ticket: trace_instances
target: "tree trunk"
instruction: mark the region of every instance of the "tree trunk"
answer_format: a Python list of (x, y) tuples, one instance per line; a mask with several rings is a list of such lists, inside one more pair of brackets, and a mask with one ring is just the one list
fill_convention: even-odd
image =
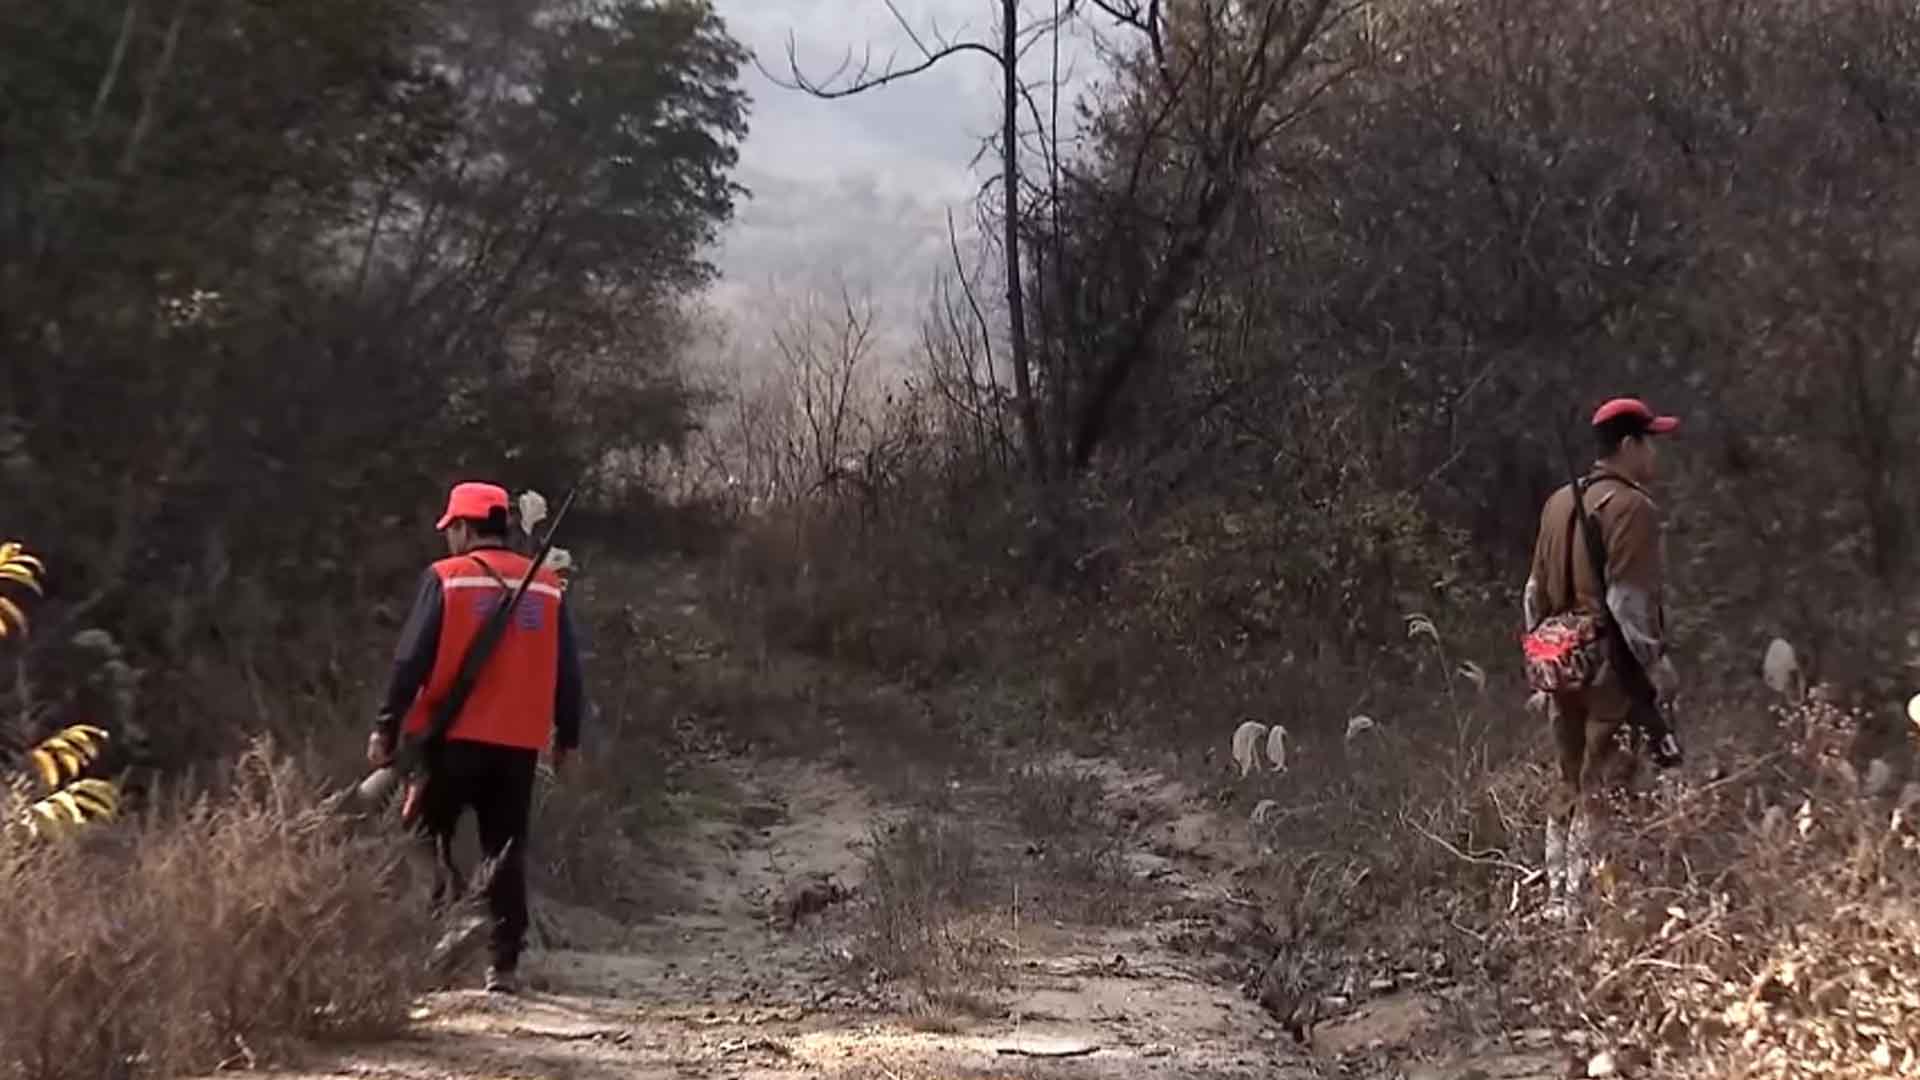
[(1003, 130), (1004, 239), (1011, 352), (1017, 402), (1031, 479), (1036, 485), (1044, 486), (1047, 475), (1047, 456), (1031, 379), (1029, 343), (1025, 317), (1020, 255), (1019, 220), (1019, 174), (1017, 136), (1019, 93), (1017, 65), (1018, 42), (1017, 37), (1018, 0), (1002, 0), (1003, 30), (1001, 64), (1003, 71)]

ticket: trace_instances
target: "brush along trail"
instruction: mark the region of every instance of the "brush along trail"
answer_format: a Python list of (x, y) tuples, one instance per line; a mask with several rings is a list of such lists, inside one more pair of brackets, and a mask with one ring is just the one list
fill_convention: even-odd
[[(857, 695), (868, 721), (852, 733), (837, 724), (816, 753), (765, 750), (765, 739), (727, 737), (766, 721), (764, 696), (752, 717), (705, 715), (681, 765), (690, 783), (719, 793), (660, 843), (660, 911), (630, 925), (534, 897), (536, 927), (517, 996), (454, 988), (425, 995), (403, 1037), (367, 1045), (313, 1048), (280, 1080), (477, 1080), (496, 1077), (617, 1078), (927, 1078), (1158, 1077), (1277, 1078), (1349, 1075), (1517, 1078), (1565, 1074), (1559, 1056), (1497, 1056), (1447, 1029), (1440, 986), (1400, 988), (1360, 1004), (1335, 998), (1303, 1047), (1261, 994), (1260, 979), (1276, 945), (1247, 872), (1258, 862), (1245, 825), (1181, 782), (1128, 762), (1058, 755), (1042, 762), (1052, 775), (1078, 777), (1099, 791), (1113, 834), (1102, 850), (1096, 886), (1126, 905), (1122, 917), (1061, 916), (1052, 845), (1018, 826), (1004, 766), (956, 770), (936, 752), (917, 762), (897, 746), (877, 758), (861, 751), (861, 733), (925, 725), (924, 708), (897, 686), (853, 687), (836, 671), (841, 700)], [(995, 895), (937, 929), (933, 937), (962, 939), (985, 958), (974, 971), (938, 983), (883, 977), (864, 951), (884, 898), (863, 850), (918, 811), (969, 837)], [(741, 660), (702, 615), (691, 570), (652, 586), (669, 636), (706, 641), (690, 668), (709, 681), (752, 680), (756, 686), (819, 687), (805, 659)], [(471, 965), (455, 985), (478, 987)]]

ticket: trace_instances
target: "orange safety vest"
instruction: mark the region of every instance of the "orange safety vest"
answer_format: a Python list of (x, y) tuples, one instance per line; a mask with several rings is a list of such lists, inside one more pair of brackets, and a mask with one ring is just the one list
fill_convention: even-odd
[[(558, 578), (544, 567), (528, 588), (445, 737), (534, 750), (546, 748), (553, 730), (559, 642), (559, 621), (562, 593)], [(531, 559), (513, 551), (489, 549), (439, 560), (431, 568), (440, 582), (442, 615), (438, 646), (431, 673), (405, 717), (402, 730), (411, 736), (427, 732), (431, 708), (449, 692), (464, 654), (495, 605), (506, 603), (531, 565)]]

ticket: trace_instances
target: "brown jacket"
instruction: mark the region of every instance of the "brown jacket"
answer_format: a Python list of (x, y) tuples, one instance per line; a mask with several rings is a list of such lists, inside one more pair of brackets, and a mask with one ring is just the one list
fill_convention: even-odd
[[(1525, 617), (1529, 629), (1543, 618), (1578, 608), (1595, 614), (1608, 613), (1620, 624), (1634, 653), (1649, 670), (1664, 652), (1663, 549), (1658, 507), (1646, 492), (1615, 474), (1591, 472), (1585, 503), (1604, 540), (1607, 557), (1607, 596), (1600, 596), (1586, 537), (1573, 509), (1571, 484), (1559, 488), (1546, 502), (1542, 510), (1525, 595)], [(1569, 553), (1571, 557), (1572, 583), (1568, 582)]]

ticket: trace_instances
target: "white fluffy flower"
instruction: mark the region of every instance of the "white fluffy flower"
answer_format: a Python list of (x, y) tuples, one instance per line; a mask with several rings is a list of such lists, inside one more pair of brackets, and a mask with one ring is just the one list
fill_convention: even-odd
[(1257, 768), (1260, 745), (1267, 735), (1267, 726), (1250, 719), (1237, 726), (1232, 739), (1232, 754), (1243, 778)]
[(1287, 772), (1287, 755), (1286, 748), (1287, 730), (1283, 725), (1274, 724), (1269, 731), (1266, 744), (1267, 754), (1275, 772)]
[(1795, 651), (1787, 641), (1776, 637), (1769, 643), (1763, 658), (1763, 677), (1766, 683), (1774, 692), (1798, 698), (1798, 683), (1800, 668)]
[(521, 494), (518, 501), (522, 528), (530, 535), (538, 523), (546, 518), (548, 511), (547, 502), (541, 494), (533, 490), (529, 490)]

